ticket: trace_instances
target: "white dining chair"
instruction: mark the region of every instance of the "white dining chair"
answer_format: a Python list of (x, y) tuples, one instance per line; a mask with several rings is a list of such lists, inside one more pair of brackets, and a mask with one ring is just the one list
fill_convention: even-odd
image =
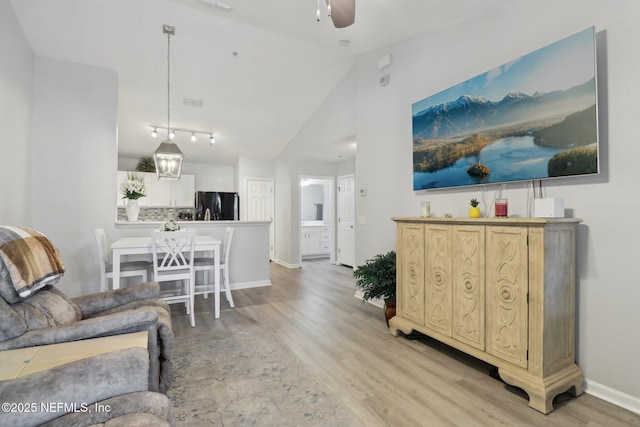
[[(112, 263), (110, 262), (109, 249), (104, 229), (100, 228), (94, 230), (100, 264), (101, 274), (100, 278), (101, 280), (100, 285), (101, 292), (108, 290), (108, 280), (113, 278)], [(139, 276), (142, 278), (142, 282), (147, 282), (148, 278), (148, 273), (151, 266), (151, 262), (142, 260), (140, 261), (128, 261), (120, 263), (120, 277), (135, 277)]]
[(193, 266), (194, 254), (194, 244), (195, 230), (182, 230), (178, 231), (151, 231), (153, 262), (154, 282), (177, 282), (178, 287), (167, 290), (162, 289), (160, 295), (168, 304), (184, 302), (190, 319), (191, 326), (195, 328), (194, 289), (194, 270)]
[[(230, 287), (229, 274), (229, 257), (234, 231), (234, 227), (226, 227), (224, 239), (222, 243), (220, 265), (221, 281), (221, 291), (224, 290), (227, 300), (232, 308), (235, 307)], [(209, 257), (197, 257), (194, 261), (194, 271), (204, 271), (203, 283), (199, 285), (196, 283), (195, 292), (196, 295), (203, 295), (206, 299), (208, 295), (216, 290), (212, 279), (214, 274), (214, 259)]]

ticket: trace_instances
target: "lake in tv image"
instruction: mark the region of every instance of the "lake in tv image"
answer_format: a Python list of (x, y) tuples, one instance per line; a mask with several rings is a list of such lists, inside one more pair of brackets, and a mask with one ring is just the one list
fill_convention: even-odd
[(598, 154), (594, 30), (591, 28), (531, 53), (416, 103), (412, 105), (414, 190), (539, 179), (551, 177), (598, 173)]

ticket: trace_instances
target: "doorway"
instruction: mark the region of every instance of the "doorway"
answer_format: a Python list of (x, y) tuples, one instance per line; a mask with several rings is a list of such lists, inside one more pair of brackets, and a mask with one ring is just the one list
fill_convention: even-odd
[(356, 266), (355, 265), (355, 175), (352, 174), (338, 177), (337, 218), (337, 263), (352, 267)]
[(273, 260), (275, 256), (275, 249), (274, 198), (274, 180), (262, 178), (245, 178), (247, 199), (246, 216), (246, 221), (272, 221), (269, 228), (270, 242), (269, 246), (270, 250), (270, 260)]
[(334, 241), (335, 225), (335, 208), (334, 204), (335, 196), (335, 181), (334, 177), (312, 176), (300, 176), (299, 183), (300, 193), (300, 261), (308, 259), (325, 259), (331, 262), (335, 262), (335, 245)]

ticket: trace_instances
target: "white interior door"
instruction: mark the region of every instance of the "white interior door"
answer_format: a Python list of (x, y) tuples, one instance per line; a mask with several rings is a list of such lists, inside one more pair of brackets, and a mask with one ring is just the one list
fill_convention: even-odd
[(337, 262), (346, 265), (353, 267), (355, 262), (355, 230), (354, 226), (355, 218), (355, 175), (347, 175), (338, 178), (338, 222), (337, 245)]
[(270, 259), (273, 260), (275, 255), (274, 238), (274, 181), (270, 179), (247, 179), (247, 196), (246, 209), (248, 221), (271, 221), (270, 229)]

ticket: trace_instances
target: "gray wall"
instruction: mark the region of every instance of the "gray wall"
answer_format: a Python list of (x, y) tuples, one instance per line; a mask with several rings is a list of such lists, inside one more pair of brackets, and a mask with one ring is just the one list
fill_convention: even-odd
[[(637, 262), (638, 230), (635, 214), (640, 208), (637, 173), (640, 156), (640, 133), (638, 125), (640, 90), (640, 58), (637, 54), (637, 42), (640, 38), (640, 3), (632, 1), (615, 2), (570, 0), (513, 1), (496, 13), (480, 16), (361, 56), (358, 61), (357, 128), (357, 186), (368, 188), (367, 197), (357, 197), (357, 213), (362, 223), (357, 226), (356, 255), (358, 264), (377, 253), (395, 248), (395, 229), (392, 216), (419, 216), (421, 200), (430, 200), (432, 215), (440, 216), (447, 212), (460, 217), (467, 216), (469, 198), (483, 198), (483, 187), (417, 192), (412, 191), (411, 104), (518, 57), (594, 25), (597, 31), (599, 108), (602, 173), (599, 177), (570, 178), (545, 182), (546, 197), (562, 197), (571, 215), (584, 219), (578, 233), (577, 252), (577, 359), (587, 378), (587, 390), (640, 411), (640, 366), (637, 362), (640, 345), (634, 325), (640, 321), (640, 285), (633, 265)], [(509, 214), (526, 216), (530, 196), (525, 183), (507, 185), (504, 193), (509, 199)], [(382, 73), (377, 68), (378, 58), (390, 52), (394, 63)], [(390, 74), (390, 85), (381, 88), (377, 80), (384, 73)], [(498, 187), (486, 186), (484, 196), (490, 203)]]
[(117, 77), (114, 71), (72, 63), (37, 57), (35, 67), (35, 88), (33, 145), (34, 149), (33, 174), (33, 222), (35, 228), (42, 231), (56, 243), (65, 262), (66, 272), (59, 286), (70, 295), (74, 296), (99, 290), (99, 266), (93, 229), (104, 228), (108, 236), (113, 237), (115, 215), (117, 148), (116, 144), (117, 114)]
[(31, 208), (32, 136), (33, 80), (35, 56), (19, 25), (14, 12), (8, 1), (0, 1), (0, 26), (2, 33), (0, 40), (0, 58), (3, 58), (0, 67), (0, 129), (2, 133), (0, 140), (0, 224), (13, 225), (32, 226)]

